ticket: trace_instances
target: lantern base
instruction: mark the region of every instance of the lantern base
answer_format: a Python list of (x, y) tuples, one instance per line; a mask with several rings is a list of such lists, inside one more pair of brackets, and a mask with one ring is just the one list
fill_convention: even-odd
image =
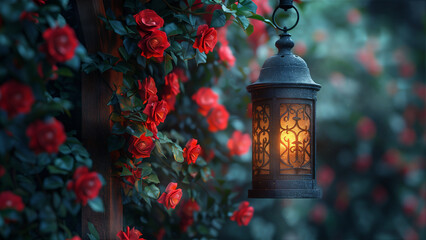
[(251, 198), (275, 198), (288, 199), (309, 198), (321, 198), (322, 196), (322, 191), (319, 187), (314, 189), (256, 189), (248, 190), (248, 197)]

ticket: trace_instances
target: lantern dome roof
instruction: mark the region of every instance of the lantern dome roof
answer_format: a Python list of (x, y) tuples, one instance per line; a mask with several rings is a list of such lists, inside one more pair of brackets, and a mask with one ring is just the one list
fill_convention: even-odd
[(262, 67), (258, 80), (254, 83), (248, 86), (248, 90), (249, 90), (261, 87), (280, 87), (278, 86), (287, 87), (291, 87), (310, 88), (318, 90), (322, 87), (312, 80), (309, 69), (305, 61), (300, 57), (290, 52), (294, 45), (290, 34), (286, 33), (280, 35), (280, 39), (275, 44), (279, 51), (277, 54), (267, 59)]

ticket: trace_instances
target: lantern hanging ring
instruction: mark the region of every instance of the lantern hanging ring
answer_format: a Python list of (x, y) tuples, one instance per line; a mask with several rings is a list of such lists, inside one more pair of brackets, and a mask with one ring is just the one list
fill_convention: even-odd
[[(299, 21), (299, 13), (296, 7), (292, 6), (294, 5), (288, 6), (283, 6), (279, 5), (281, 6), (276, 7), (273, 13), (272, 18), (273, 23), (276, 28), (286, 33), (287, 32), (291, 30), (296, 27)], [(292, 27), (288, 28), (286, 26), (282, 27), (278, 26), (275, 19), (276, 17), (276, 13), (278, 9), (284, 9), (284, 11), (286, 11), (290, 9), (294, 9), (296, 11), (297, 17), (295, 24)]]

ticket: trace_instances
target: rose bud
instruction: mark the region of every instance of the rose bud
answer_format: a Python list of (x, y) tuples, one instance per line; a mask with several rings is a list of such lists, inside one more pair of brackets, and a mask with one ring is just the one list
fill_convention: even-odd
[(180, 88), (179, 84), (178, 75), (172, 72), (173, 73), (169, 73), (165, 78), (165, 91), (167, 94), (178, 95), (180, 92)]
[(194, 164), (196, 161), (201, 151), (201, 149), (200, 145), (197, 144), (197, 140), (195, 139), (190, 139), (183, 150), (183, 156), (185, 160), (188, 164)]
[(155, 95), (157, 94), (157, 90), (154, 79), (150, 76), (146, 78), (145, 79), (141, 84), (141, 81), (138, 81), (139, 86), (138, 87), (140, 96), (144, 104), (145, 103), (148, 101), (148, 100), (150, 96)]
[(229, 116), (230, 116), (228, 112), (224, 106), (223, 105), (219, 105), (217, 106), (211, 110), (207, 117), (207, 121), (209, 125), (208, 130), (212, 132), (216, 132), (220, 130), (224, 130), (227, 128)]
[(252, 206), (249, 206), (249, 202), (247, 201), (245, 201), (240, 204), (238, 209), (237, 210), (233, 212), (233, 214), (230, 218), (230, 220), (235, 221), (237, 222), (239, 226), (243, 225), (246, 226), (248, 225), (252, 217), (253, 217), (254, 209)]
[(243, 133), (239, 131), (235, 131), (232, 135), (231, 139), (229, 139), (227, 144), (228, 148), (230, 151), (230, 156), (236, 155), (240, 156), (245, 154), (249, 151), (251, 144), (251, 139), (249, 134), (243, 134)]
[(142, 233), (138, 230), (133, 227), (131, 230), (129, 226), (127, 226), (127, 230), (126, 232), (122, 231), (119, 231), (117, 234), (117, 238), (118, 236), (119, 240), (144, 240), (146, 239), (142, 238)]
[(228, 45), (222, 45), (219, 49), (218, 53), (219, 55), (220, 60), (224, 62), (228, 65), (229, 68), (234, 66), (235, 64), (236, 59), (233, 54), (232, 51)]
[(205, 87), (201, 87), (192, 97), (192, 98), (197, 104), (199, 106), (198, 111), (204, 116), (206, 116), (210, 110), (218, 105), (218, 100), (219, 96), (210, 88)]
[(212, 52), (217, 42), (217, 31), (213, 28), (209, 28), (207, 24), (203, 24), (198, 27), (197, 32), (197, 37), (194, 44), (193, 43), (193, 47), (197, 49), (201, 52), (207, 53)]
[(177, 187), (177, 183), (171, 182), (170, 182), (166, 188), (165, 192), (162, 194), (158, 200), (159, 203), (164, 205), (167, 209), (173, 208), (174, 209), (179, 202), (182, 196), (182, 189), (176, 189)]

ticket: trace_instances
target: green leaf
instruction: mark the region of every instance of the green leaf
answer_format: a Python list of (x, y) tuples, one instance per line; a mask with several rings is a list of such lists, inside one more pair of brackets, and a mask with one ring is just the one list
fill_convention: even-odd
[(246, 30), (245, 33), (246, 31), (247, 36), (249, 36), (253, 33), (254, 29), (253, 25), (251, 24), (250, 23)]
[(248, 18), (255, 19), (262, 21), (270, 25), (275, 28), (275, 26), (271, 20), (267, 19), (260, 15), (256, 14), (252, 14), (251, 16), (248, 16)]
[(172, 145), (172, 151), (174, 158), (176, 162), (180, 162), (180, 163), (184, 161), (183, 154), (183, 152), (181, 148), (175, 145)]
[(144, 188), (144, 191), (148, 196), (149, 197), (154, 199), (158, 199), (159, 195), (160, 195), (160, 191), (157, 186), (156, 187), (153, 183), (152, 185), (149, 185)]
[(242, 16), (238, 16), (237, 19), (238, 23), (240, 23), (244, 30), (248, 28), (249, 24), (250, 24), (248, 19), (246, 18), (248, 17)]
[(60, 169), (69, 171), (73, 169), (74, 161), (71, 156), (67, 155), (64, 156), (60, 158), (55, 159), (54, 164), (54, 165)]
[(122, 167), (122, 173), (121, 171), (120, 176), (130, 176), (134, 174), (126, 167)]
[(124, 61), (128, 61), (129, 57), (129, 56), (126, 50), (122, 45), (119, 49), (119, 52), (121, 56), (126, 60)]
[(121, 61), (116, 64), (116, 65), (112, 67), (115, 71), (124, 73), (125, 75), (130, 69), (130, 68), (127, 63), (126, 63), (122, 61)]
[(63, 179), (58, 176), (51, 176), (44, 179), (43, 184), (43, 188), (47, 190), (50, 190), (60, 188), (64, 186), (64, 184)]
[(141, 176), (142, 178), (151, 174), (152, 172), (152, 168), (147, 166), (143, 166), (145, 167), (142, 167)]
[(123, 25), (120, 21), (114, 20), (109, 20), (109, 22), (114, 31), (115, 32), (120, 35), (126, 35), (127, 33), (127, 32)]
[(88, 222), (88, 227), (90, 234), (92, 234), (95, 239), (98, 240), (100, 239), (99, 233), (98, 232), (93, 224), (94, 223)]
[(173, 69), (172, 58), (171, 56), (167, 54), (165, 58), (164, 65), (165, 76), (166, 75), (172, 71)]
[(156, 184), (160, 183), (160, 182), (157, 175), (154, 173), (150, 175), (145, 179), (148, 183), (149, 182), (156, 183)]
[(93, 211), (98, 212), (103, 212), (104, 210), (104, 206), (101, 198), (99, 197), (97, 197), (93, 199), (88, 201), (88, 204)]
[(181, 29), (179, 28), (178, 27), (175, 23), (171, 23), (167, 24), (164, 28), (164, 33), (165, 31), (168, 37), (175, 35), (178, 35), (183, 33)]
[(73, 72), (68, 68), (60, 67), (62, 68), (60, 68), (55, 72), (60, 76), (69, 77), (73, 77)]
[(197, 48), (196, 52), (196, 56), (195, 57), (197, 65), (202, 63), (206, 63), (207, 57), (208, 56), (204, 53), (201, 53)]
[(220, 28), (218, 27), (223, 27), (226, 23), (226, 17), (222, 10), (215, 10), (212, 17), (211, 23), (211, 27)]

